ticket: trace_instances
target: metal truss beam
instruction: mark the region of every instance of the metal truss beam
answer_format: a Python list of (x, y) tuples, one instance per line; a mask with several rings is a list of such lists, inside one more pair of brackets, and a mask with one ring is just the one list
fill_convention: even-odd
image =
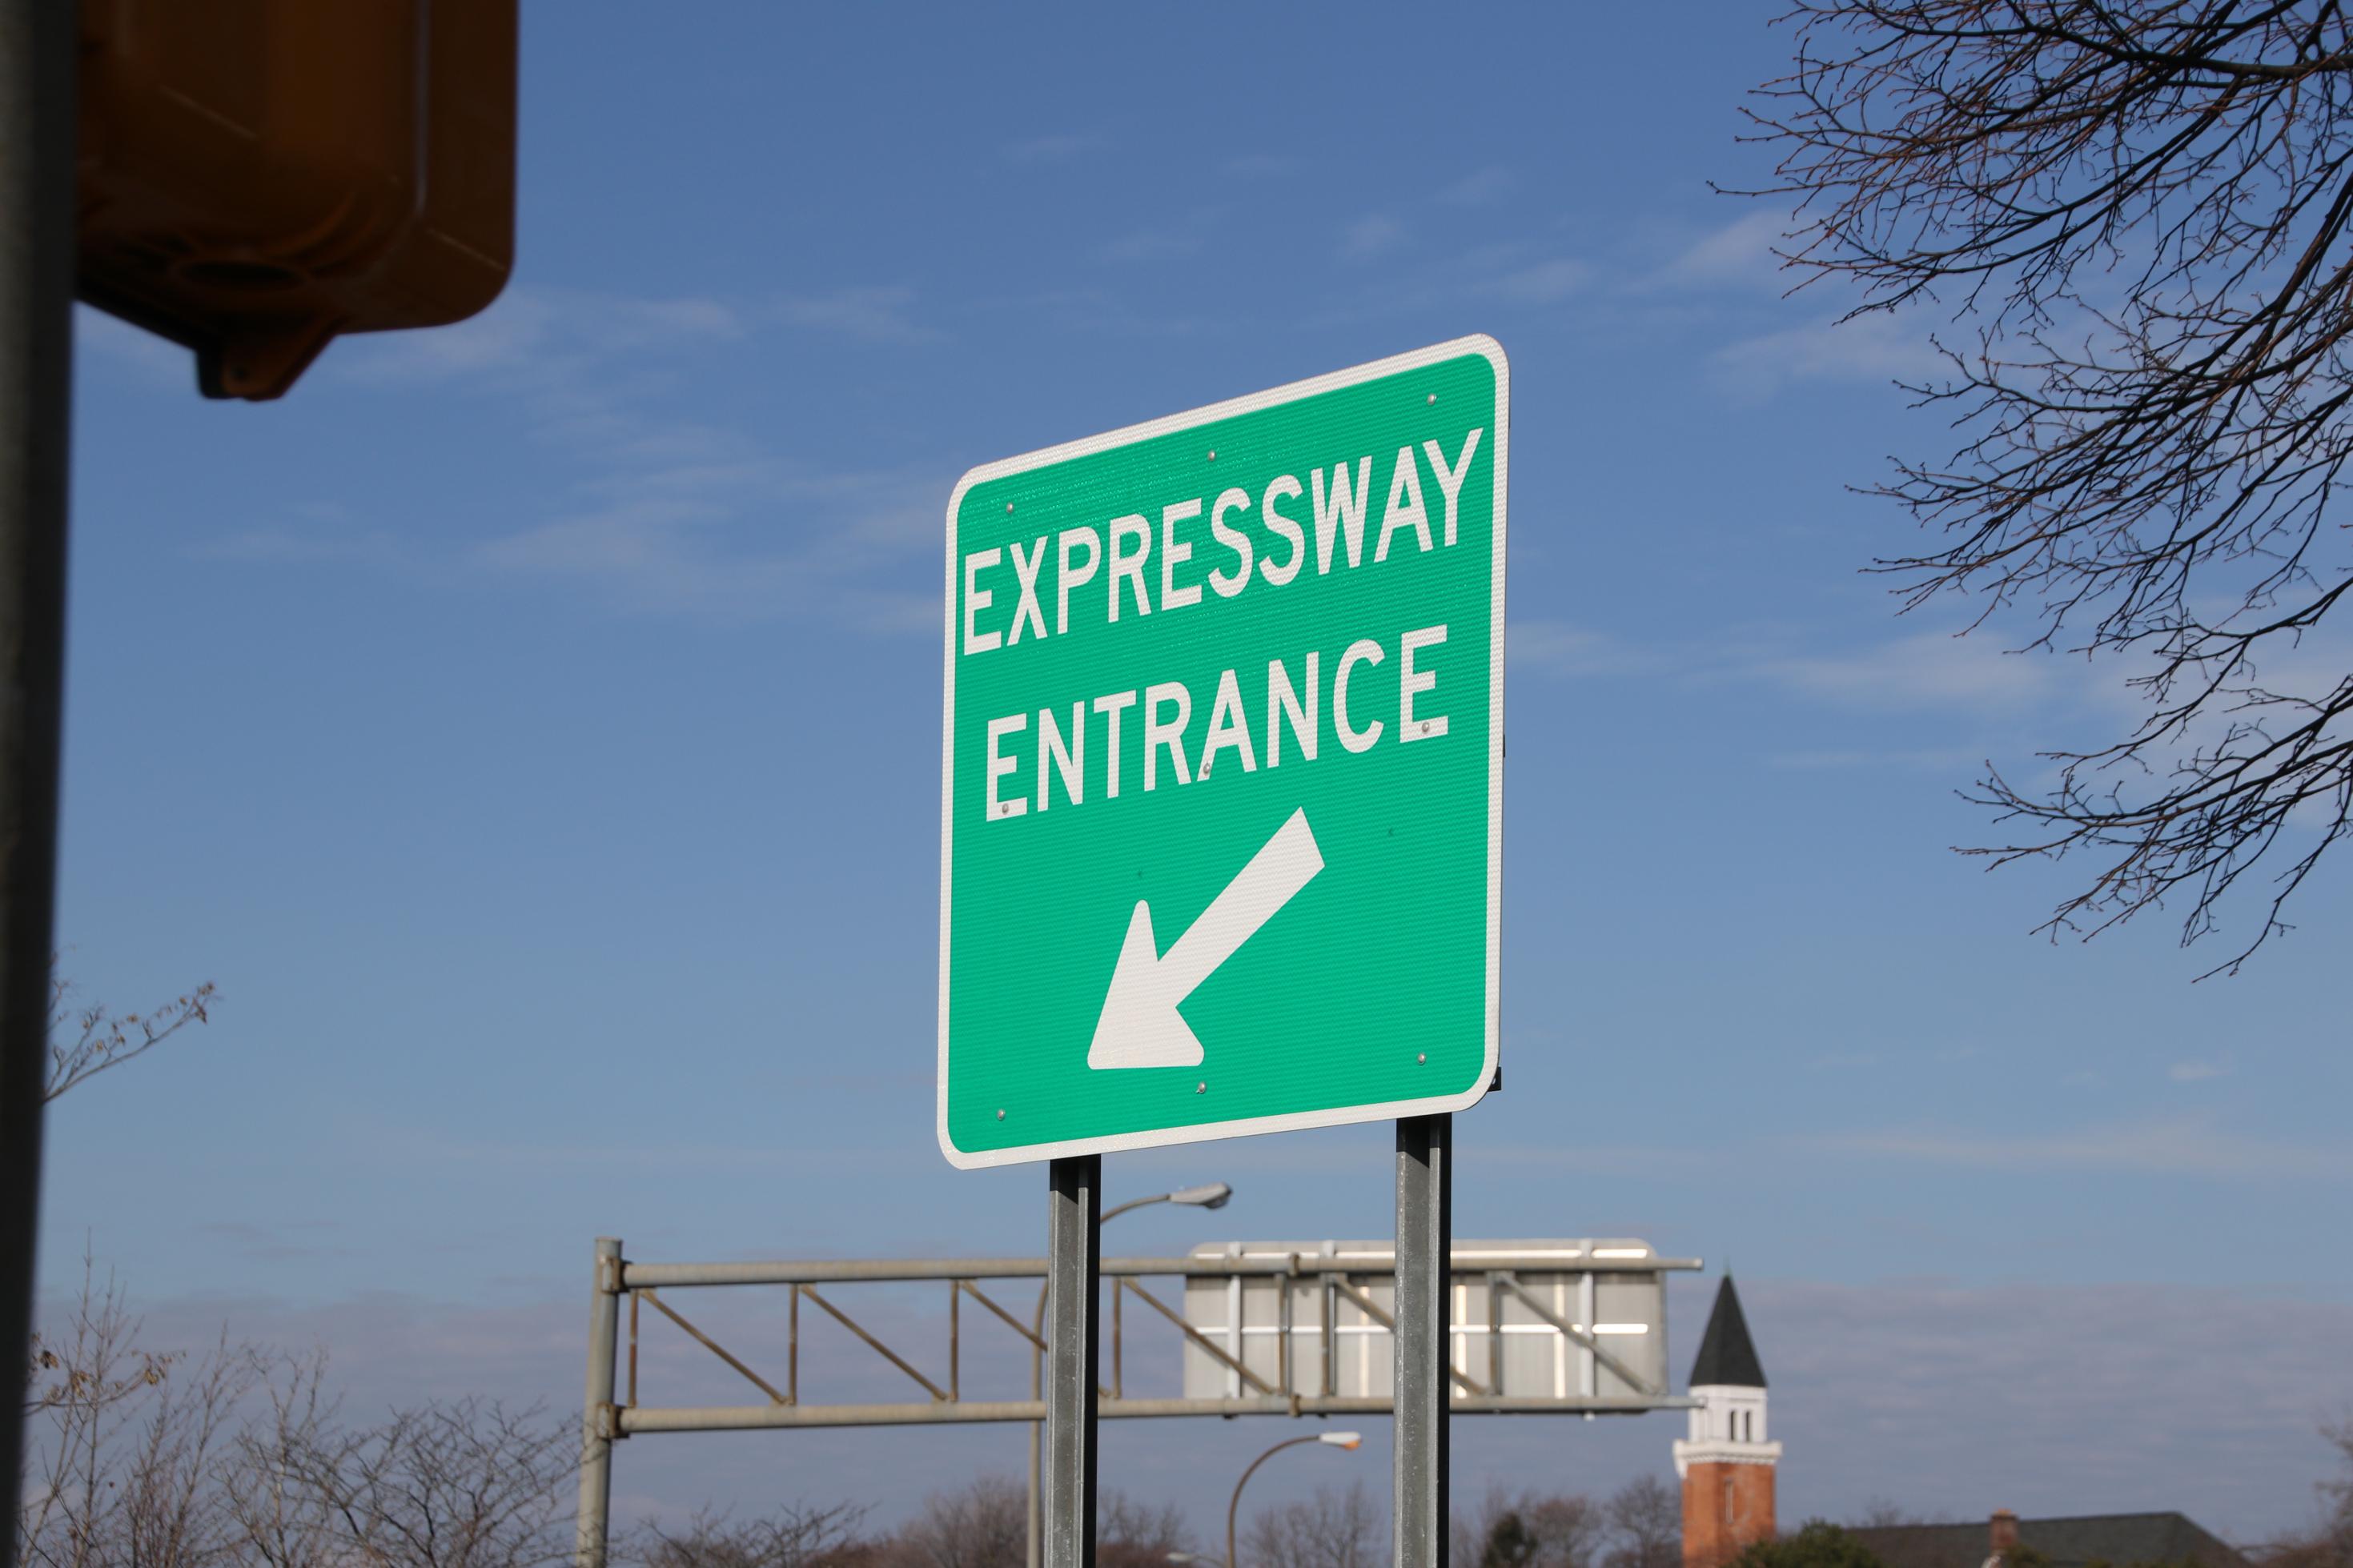
[[(779, 1406), (639, 1407), (618, 1410), (618, 1430), (622, 1436), (672, 1432), (942, 1424), (1036, 1422), (1046, 1414), (1043, 1400)], [(1301, 1394), (1294, 1396), (1203, 1398), (1101, 1399), (1097, 1409), (1101, 1419), (1389, 1415), (1394, 1409), (1388, 1398)], [(1454, 1415), (1637, 1415), (1661, 1410), (1694, 1408), (1700, 1402), (1686, 1396), (1569, 1396), (1563, 1398), (1456, 1395), (1450, 1404)]]

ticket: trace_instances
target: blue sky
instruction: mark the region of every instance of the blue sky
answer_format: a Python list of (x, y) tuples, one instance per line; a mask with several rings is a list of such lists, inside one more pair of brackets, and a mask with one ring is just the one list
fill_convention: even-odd
[[(1080, 13), (712, 7), (691, 24), (585, 4), (526, 17), (519, 268), (501, 302), (459, 329), (334, 346), (283, 404), (206, 405), (178, 351), (83, 314), (61, 924), (66, 973), (118, 1007), (217, 982), (212, 1026), (56, 1108), (44, 1263), (54, 1284), (89, 1247), (166, 1323), (329, 1339), (369, 1390), (463, 1375), (517, 1396), (576, 1400), (580, 1288), (592, 1236), (620, 1234), (639, 1258), (1028, 1252), (1039, 1246), (1042, 1171), (952, 1172), (933, 1143), (941, 510), (970, 465), (1480, 330), (1512, 354), (1514, 394), (1504, 990), (1507, 1088), (1460, 1121), (1459, 1236), (1627, 1235), (1737, 1268), (1770, 1373), (1790, 1518), (1889, 1499), (1932, 1515), (2177, 1507), (2244, 1534), (2300, 1521), (2326, 1458), (2312, 1429), (2353, 1402), (2340, 1351), (2353, 1327), (2342, 951), (2353, 908), (2343, 865), (2308, 885), (2294, 932), (2231, 980), (2158, 916), (2087, 946), (2029, 934), (2073, 868), (1986, 873), (1947, 851), (1986, 829), (1953, 793), (1983, 760), (2102, 738), (2123, 710), (2113, 673), (2002, 650), (2005, 622), (1958, 641), (1957, 608), (1905, 616), (1862, 564), (1913, 542), (1901, 515), (1846, 490), (1945, 435), (1888, 385), (1922, 363), (1928, 315), (1833, 328), (1835, 296), (1784, 297), (1767, 252), (1778, 212), (1708, 191), (1760, 177), (1736, 108), (1784, 56), (1764, 7)], [(1223, 1177), (1232, 1208), (1123, 1220), (1136, 1251), (1228, 1237), (1382, 1235), (1390, 1220), (1381, 1128), (1166, 1150), (1111, 1162), (1112, 1197)], [(1004, 1466), (1000, 1436), (696, 1440), (623, 1463), (625, 1506), (675, 1509), (734, 1486), (908, 1503), (912, 1488)], [(1664, 1465), (1676, 1422), (1493, 1424), (1459, 1438), (1472, 1471), (1518, 1484), (1592, 1485)], [(1208, 1515), (1256, 1427), (1132, 1423), (1107, 1450), (1106, 1479)], [(1674, 1363), (1688, 1360), (1707, 1286), (1678, 1287)]]

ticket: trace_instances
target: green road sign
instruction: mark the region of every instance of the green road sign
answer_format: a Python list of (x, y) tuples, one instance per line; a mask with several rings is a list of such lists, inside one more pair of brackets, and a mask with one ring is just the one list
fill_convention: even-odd
[(937, 1132), (948, 1160), (963, 1167), (1465, 1109), (1483, 1095), (1497, 1064), (1508, 364), (1494, 341), (1480, 335), (977, 468), (964, 476), (947, 508)]

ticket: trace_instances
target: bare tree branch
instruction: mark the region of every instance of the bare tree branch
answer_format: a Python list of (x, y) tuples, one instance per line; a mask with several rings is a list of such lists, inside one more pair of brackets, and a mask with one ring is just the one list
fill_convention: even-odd
[(2061, 902), (2043, 929), (2094, 934), (2171, 898), (2185, 902), (2184, 943), (2215, 931), (2228, 897), (2259, 863), (2270, 862), (2269, 902), (2255, 931), (2217, 971), (2232, 971), (2284, 923), (2281, 911), (2328, 848), (2353, 828), (2353, 675), (2295, 656), (2353, 586), (2353, 551), (2334, 502), (2353, 440), (2353, 38), (2341, 1), (1804, 0), (1782, 19), (1793, 33), (1793, 69), (1758, 90), (1754, 138), (1779, 149), (1778, 181), (1763, 191), (1798, 204), (1781, 255), (1801, 283), (1844, 279), (1861, 293), (1851, 314), (1936, 301), (1968, 336), (1943, 348), (1945, 373), (1908, 390), (1951, 417), (1963, 443), (1945, 462), (1901, 462), (1881, 493), (1944, 538), (1934, 549), (1883, 561), (1907, 608), (1955, 595), (1973, 603), (1973, 627), (2016, 607), (2040, 623), (2026, 647), (2070, 650), (2119, 669), (2145, 707), (2138, 725), (2105, 745), (2043, 753), (2052, 777), (2018, 781), (1990, 764), (1971, 797), (2019, 828), (2016, 838), (1968, 850), (1993, 861), (2091, 855), (2089, 883)]
[(44, 1101), (51, 1101), (82, 1082), (147, 1053), (191, 1024), (206, 1024), (216, 987), (208, 982), (144, 1014), (115, 1015), (101, 1004), (78, 1007), (71, 1005), (74, 987), (69, 980), (53, 981), (49, 1017), (50, 1062), (45, 1087)]

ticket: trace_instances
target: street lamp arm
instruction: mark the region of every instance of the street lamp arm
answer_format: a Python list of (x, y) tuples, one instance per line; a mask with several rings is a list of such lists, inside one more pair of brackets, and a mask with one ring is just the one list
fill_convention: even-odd
[(1169, 1203), (1214, 1210), (1224, 1206), (1231, 1196), (1231, 1188), (1226, 1184), (1219, 1182), (1132, 1200), (1116, 1205), (1102, 1214), (1099, 1224), (1139, 1207), (1160, 1203)]
[(1171, 1201), (1171, 1194), (1162, 1194), (1126, 1201), (1103, 1212), (1098, 1220), (1099, 1226), (1123, 1214), (1143, 1206)]
[(1244, 1487), (1257, 1469), (1274, 1455), (1291, 1447), (1317, 1442), (1319, 1436), (1312, 1435), (1279, 1443), (1260, 1455), (1242, 1473), (1231, 1495), (1229, 1514), (1226, 1568), (1236, 1568), (1237, 1527), (1239, 1505)]

